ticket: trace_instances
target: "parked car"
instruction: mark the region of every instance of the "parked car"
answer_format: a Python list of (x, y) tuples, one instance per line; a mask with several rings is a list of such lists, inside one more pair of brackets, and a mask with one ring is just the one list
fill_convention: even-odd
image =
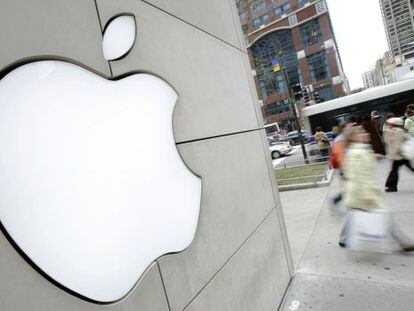
[(272, 159), (277, 159), (284, 155), (285, 155), (291, 152), (292, 151), (292, 147), (290, 142), (286, 141), (287, 142), (275, 141), (268, 139), (269, 143), (269, 147), (271, 154)]
[[(300, 139), (298, 133), (298, 131), (294, 131), (290, 132), (285, 136), (284, 137), (279, 139), (279, 141), (287, 141), (291, 143), (291, 145), (295, 145), (300, 143)], [(311, 141), (313, 136), (309, 136), (306, 130), (302, 130), (301, 133), (304, 139), (305, 143), (307, 143)]]

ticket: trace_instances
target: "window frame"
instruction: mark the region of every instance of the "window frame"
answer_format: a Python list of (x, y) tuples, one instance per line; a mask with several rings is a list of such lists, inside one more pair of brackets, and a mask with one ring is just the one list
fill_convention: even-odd
[[(320, 19), (316, 18), (303, 24), (299, 27), (300, 29), (301, 39), (304, 46), (306, 48), (310, 47), (316, 44), (323, 43), (324, 40), (319, 20)], [(312, 37), (314, 31), (316, 35)]]
[(330, 73), (327, 53), (324, 49), (323, 51), (317, 52), (307, 56), (307, 62), (310, 75), (313, 82), (316, 82), (324, 80), (330, 79)]

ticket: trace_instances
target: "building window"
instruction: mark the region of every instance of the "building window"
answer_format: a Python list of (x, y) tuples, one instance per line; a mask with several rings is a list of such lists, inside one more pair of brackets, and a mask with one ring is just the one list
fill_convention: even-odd
[(237, 7), (240, 11), (243, 7), (243, 2), (241, 1), (237, 1), (236, 4)]
[(328, 79), (330, 74), (329, 73), (327, 58), (325, 50), (311, 55), (307, 57), (307, 60), (310, 74), (313, 82), (316, 82), (322, 80)]
[(253, 25), (254, 23), (255, 28), (257, 28), (262, 25), (262, 18), (260, 17), (255, 18), (253, 21)]
[(290, 2), (288, 2), (283, 5), (275, 8), (274, 12), (276, 16), (277, 19), (282, 18), (280, 17), (284, 14), (287, 14), (291, 12), (292, 11)]
[(301, 7), (305, 6), (305, 4), (310, 3), (310, 0), (297, 0), (297, 4), (299, 8), (303, 8)]
[(327, 86), (327, 87), (320, 88), (316, 90), (318, 92), (321, 103), (322, 102), (328, 101), (334, 99), (335, 97), (331, 86)]
[(287, 86), (286, 81), (285, 81), (282, 73), (280, 73), (276, 75), (276, 77), (277, 83), (279, 87), (279, 91), (280, 93), (284, 93), (287, 92)]
[(267, 25), (269, 21), (269, 16), (268, 14), (264, 14), (262, 17), (262, 23), (265, 25)]
[(266, 116), (271, 116), (276, 115), (281, 113), (290, 111), (289, 105), (287, 101), (277, 102), (279, 103), (270, 104), (265, 106)]
[(246, 17), (246, 13), (244, 12), (240, 13), (239, 14), (239, 18), (240, 20), (244, 20)]
[(257, 13), (266, 8), (266, 4), (262, 1), (260, 1), (260, 2), (252, 6), (252, 12), (253, 14)]
[(244, 35), (247, 35), (249, 30), (248, 27), (248, 26), (249, 25), (245, 24), (243, 25), (242, 26), (242, 30)]
[(303, 44), (305, 48), (309, 47), (315, 44), (323, 42), (323, 37), (321, 31), (320, 25), (318, 19), (314, 19), (300, 26), (300, 30)]
[(253, 23), (255, 28), (259, 28), (260, 26), (268, 24), (269, 20), (269, 18), (268, 14), (264, 14), (264, 15), (258, 17), (253, 20)]
[(259, 39), (251, 48), (252, 54), (260, 90), (259, 95), (264, 99), (279, 93), (287, 93), (287, 85), (282, 71), (274, 72), (274, 66), (273, 64), (276, 60), (282, 68), (286, 68), (286, 71), (291, 82), (299, 82), (298, 68), (299, 68), (295, 45), (291, 30), (286, 29), (273, 32)]
[(282, 73), (268, 73), (264, 75), (262, 74), (260, 78), (263, 80), (259, 80), (259, 85), (261, 97), (263, 99), (265, 99), (275, 94), (280, 93), (286, 93), (287, 91), (287, 85)]

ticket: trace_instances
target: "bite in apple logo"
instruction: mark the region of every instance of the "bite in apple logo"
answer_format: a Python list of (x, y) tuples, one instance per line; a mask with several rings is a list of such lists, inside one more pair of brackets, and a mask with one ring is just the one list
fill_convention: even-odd
[[(47, 277), (70, 292), (93, 302), (108, 303), (122, 299), (131, 291), (149, 265), (162, 254), (181, 251), (189, 246), (195, 235), (200, 208), (201, 182), (183, 163), (175, 146), (172, 127), (172, 114), (178, 96), (172, 87), (160, 78), (147, 74), (133, 74), (118, 80), (109, 80), (68, 62), (52, 60), (32, 62), (21, 66), (6, 74), (0, 81), (0, 219), (3, 231), (22, 254)], [(104, 34), (104, 54), (107, 59), (116, 59), (129, 51), (135, 41), (135, 18), (122, 15), (111, 22)]]

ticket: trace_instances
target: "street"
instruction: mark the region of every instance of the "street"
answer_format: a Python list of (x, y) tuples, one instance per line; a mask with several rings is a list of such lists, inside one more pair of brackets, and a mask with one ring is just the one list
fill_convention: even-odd
[[(300, 145), (297, 145), (292, 147), (292, 151), (288, 154), (278, 159), (274, 160), (273, 161), (273, 167), (275, 168), (290, 167), (295, 166), (304, 165), (305, 163), (301, 147)], [(308, 158), (312, 161), (310, 162), (314, 162), (317, 157), (318, 159), (318, 151), (316, 145), (317, 144), (307, 144), (305, 145), (308, 156)]]

